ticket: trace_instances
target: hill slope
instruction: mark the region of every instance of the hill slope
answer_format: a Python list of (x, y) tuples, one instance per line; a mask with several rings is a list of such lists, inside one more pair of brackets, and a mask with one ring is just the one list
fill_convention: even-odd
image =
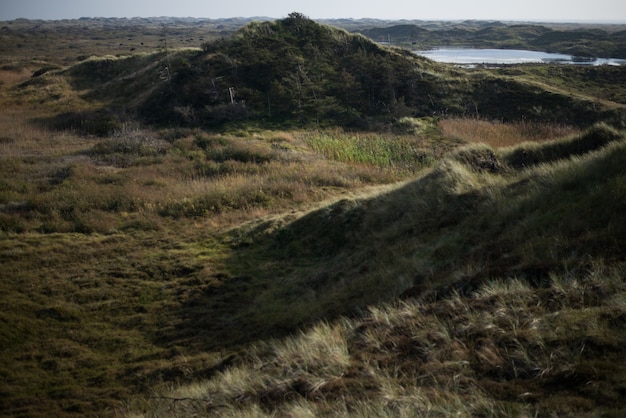
[[(272, 127), (333, 126), (372, 129), (387, 128), (405, 117), (443, 116), (458, 115), (510, 121), (521, 120), (555, 122), (585, 127), (602, 120), (619, 127), (626, 111), (618, 88), (614, 94), (616, 102), (581, 94), (589, 85), (591, 93), (597, 95), (595, 72), (572, 72), (572, 83), (563, 84), (533, 81), (534, 75), (514, 70), (508, 72), (470, 71), (436, 63), (405, 50), (381, 46), (364, 37), (317, 23), (295, 12), (284, 20), (250, 23), (231, 37), (206, 43), (202, 49), (170, 50), (120, 57), (91, 58), (63, 70), (43, 67), (33, 79), (22, 84), (20, 95), (31, 95), (55, 109), (82, 107), (56, 117), (58, 127), (86, 130), (90, 134), (105, 135), (130, 119), (139, 119), (146, 124), (161, 126), (179, 125), (221, 129), (227, 125)], [(601, 72), (612, 83), (619, 84), (623, 77), (618, 73)]]
[(585, 126), (600, 120), (619, 120), (625, 109), (620, 105), (600, 104), (595, 101), (511, 78), (493, 76), (485, 72), (468, 72), (432, 62), (405, 50), (385, 48), (360, 35), (350, 34), (342, 30), (319, 24), (295, 12), (289, 18), (273, 22), (253, 23), (243, 28), (231, 38), (206, 44), (202, 53), (171, 66), (171, 78), (140, 107), (143, 117), (152, 122), (191, 123), (216, 126), (229, 122), (251, 121), (303, 125), (336, 125), (371, 128), (392, 123), (406, 116), (422, 116), (455, 114), (480, 116), (493, 119), (554, 121)]
[[(226, 322), (253, 340), (316, 318), (332, 321), (316, 325), (301, 336), (262, 345), (246, 357), (242, 365), (217, 374), (212, 380), (179, 389), (152, 404), (160, 415), (226, 413), (241, 414), (306, 413), (321, 417), (344, 413), (384, 415), (461, 412), (464, 417), (483, 412), (493, 416), (554, 413), (565, 416), (626, 409), (620, 394), (626, 384), (620, 340), (624, 335), (624, 249), (626, 234), (626, 145), (623, 135), (600, 125), (585, 134), (541, 146), (522, 146), (496, 152), (482, 145), (460, 150), (423, 177), (372, 199), (347, 199), (282, 226), (270, 222), (232, 231), (230, 245), (245, 244), (231, 261), (231, 268), (241, 275), (232, 283), (240, 291), (233, 300), (237, 313), (222, 322), (209, 311), (218, 300), (208, 293), (190, 305), (185, 319), (224, 341), (232, 337)], [(400, 296), (405, 302), (371, 308), (365, 316), (333, 320), (338, 314), (353, 315), (364, 307)]]
[[(207, 339), (218, 343), (249, 341), (269, 335), (276, 335), (317, 319), (352, 313), (369, 304), (391, 300), (403, 294), (416, 296), (457, 290), (469, 293), (487, 279), (518, 277), (539, 285), (553, 274), (585, 270), (598, 259), (614, 262), (623, 261), (624, 221), (624, 151), (623, 136), (601, 125), (581, 136), (536, 148), (522, 147), (497, 153), (486, 147), (470, 148), (445, 161), (429, 174), (373, 199), (347, 199), (283, 225), (285, 220), (257, 222), (235, 230), (227, 238), (227, 243), (237, 249), (227, 263), (229, 271), (233, 276), (233, 298), (226, 303), (232, 308), (231, 314), (218, 319), (207, 306), (224, 304), (222, 293), (207, 295), (190, 304), (185, 326), (177, 327), (187, 333), (200, 323), (210, 335), (220, 336)], [(580, 155), (616, 141), (620, 144), (581, 159)], [(192, 343), (194, 336), (175, 331), (168, 337)], [(227, 326), (234, 320), (239, 324), (235, 329)]]

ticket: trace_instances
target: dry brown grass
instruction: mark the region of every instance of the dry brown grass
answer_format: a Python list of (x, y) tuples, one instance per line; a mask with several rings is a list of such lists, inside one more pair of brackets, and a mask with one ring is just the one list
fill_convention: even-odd
[(11, 219), (5, 230), (64, 232), (72, 231), (109, 233), (139, 219), (149, 219), (153, 227), (167, 223), (167, 219), (188, 219), (217, 226), (224, 226), (324, 200), (342, 191), (374, 184), (394, 182), (406, 176), (407, 170), (373, 164), (348, 164), (331, 160), (309, 148), (306, 137), (300, 133), (258, 132), (254, 136), (210, 135), (194, 129), (166, 142), (170, 132), (159, 132), (136, 125), (126, 124), (102, 138), (82, 136), (73, 132), (53, 130), (42, 124), (35, 124), (31, 119), (45, 120), (46, 110), (31, 110), (21, 104), (0, 115), (0, 126), (4, 134), (0, 143), (4, 165), (5, 187), (0, 192), (0, 203), (7, 205), (22, 202), (27, 216), (8, 214)]
[(23, 108), (6, 106), (0, 114), (0, 158), (7, 160), (39, 156), (48, 158), (67, 157), (85, 150), (92, 145), (89, 141), (71, 133), (54, 131), (33, 123), (32, 118), (40, 112), (25, 112)]
[(0, 67), (0, 86), (13, 86), (28, 80), (32, 74), (32, 70), (27, 67), (23, 67), (20, 65), (5, 64), (4, 66)]
[(580, 132), (576, 128), (560, 124), (542, 123), (523, 121), (511, 123), (506, 123), (498, 121), (491, 121), (469, 118), (451, 118), (440, 120), (439, 126), (444, 136), (464, 141), (470, 143), (483, 143), (494, 148), (510, 147), (525, 142), (543, 142), (571, 135)]

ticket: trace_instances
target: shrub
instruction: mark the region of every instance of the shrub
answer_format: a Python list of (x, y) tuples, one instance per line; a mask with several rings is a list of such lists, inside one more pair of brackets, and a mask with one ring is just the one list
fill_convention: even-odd
[(122, 127), (113, 131), (109, 138), (99, 141), (89, 152), (90, 155), (100, 162), (122, 167), (154, 162), (153, 160), (140, 157), (158, 157), (164, 155), (172, 147), (169, 143), (163, 140), (158, 139), (149, 131), (143, 130), (132, 125), (122, 125)]
[(93, 111), (75, 111), (62, 113), (52, 118), (48, 122), (53, 129), (75, 131), (81, 134), (88, 135), (94, 135), (100, 137), (104, 137), (123, 127), (123, 123), (118, 116), (105, 110), (97, 110)]

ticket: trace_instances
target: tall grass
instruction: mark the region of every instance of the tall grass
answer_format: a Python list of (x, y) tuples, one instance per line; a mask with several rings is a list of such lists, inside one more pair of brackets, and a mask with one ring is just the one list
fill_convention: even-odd
[[(67, 156), (84, 149), (89, 145), (83, 139), (66, 132), (56, 132), (33, 123), (32, 119), (34, 115), (25, 113), (22, 109), (7, 105), (0, 115), (0, 126), (2, 130), (0, 134), (0, 157), (5, 161), (19, 161), (26, 158), (38, 158), (42, 160)], [(46, 115), (45, 111), (36, 116)]]
[[(35, 398), (24, 394), (55, 384), (44, 405), (56, 411), (57, 404), (89, 412), (85, 399), (94, 398), (100, 386), (116, 387), (125, 396), (139, 384), (158, 385), (156, 399), (146, 399), (133, 410), (159, 416), (196, 414), (235, 416), (298, 413), (324, 415), (358, 414), (438, 416), (458, 411), (467, 416), (545, 413), (551, 383), (563, 378), (571, 385), (598, 379), (592, 370), (611, 370), (591, 359), (604, 350), (619, 360), (623, 301), (623, 191), (624, 144), (613, 131), (595, 128), (589, 132), (613, 138), (600, 149), (579, 150), (573, 143), (594, 137), (584, 135), (549, 143), (536, 164), (517, 168), (507, 158), (515, 149), (494, 150), (485, 145), (472, 145), (410, 181), (383, 188), (386, 192), (365, 198), (352, 189), (399, 176), (367, 163), (346, 164), (321, 156), (295, 134), (260, 133), (245, 138), (183, 130), (176, 133), (142, 132), (167, 142), (168, 148), (127, 146), (119, 136), (80, 138), (65, 152), (61, 142), (46, 151), (61, 158), (14, 153), (6, 159), (2, 215), (22, 223), (4, 234), (1, 246), (5, 322), (17, 324), (2, 335), (14, 350), (1, 357), (3, 372), (16, 382), (6, 401), (13, 412)], [(577, 402), (556, 399), (559, 410), (588, 411), (596, 398), (572, 391), (566, 394)], [(313, 327), (299, 336), (256, 345), (252, 355), (225, 359), (254, 340), (283, 336), (303, 327)], [(396, 306), (367, 306), (402, 295), (420, 297)], [(159, 379), (189, 384), (171, 393), (158, 384)], [(331, 196), (336, 203), (307, 211), (303, 209)], [(261, 217), (216, 237), (217, 229)], [(116, 164), (105, 155), (127, 156), (134, 164)], [(602, 403), (615, 394), (599, 384)], [(216, 202), (224, 205), (221, 213), (212, 209)], [(591, 265), (596, 268), (589, 278), (584, 273)], [(40, 334), (48, 337), (33, 349)], [(603, 256), (610, 268), (600, 270)], [(483, 169), (492, 163), (503, 170)], [(199, 376), (210, 381), (189, 382)], [(103, 405), (111, 409), (112, 396)]]
[(29, 79), (32, 75), (32, 71), (28, 67), (18, 63), (10, 64), (8, 63), (0, 66), (0, 86), (13, 86), (23, 82)]
[(603, 148), (608, 144), (621, 140), (623, 138), (621, 133), (602, 123), (598, 123), (585, 132), (565, 137), (558, 141), (554, 141), (547, 144), (528, 143), (513, 147), (502, 153), (504, 162), (516, 168), (522, 168), (583, 155), (591, 151)]
[(415, 172), (434, 164), (434, 156), (425, 150), (424, 141), (421, 137), (404, 136), (392, 137), (381, 134), (366, 133), (358, 134), (351, 134), (339, 131), (321, 131), (308, 133), (303, 137), (305, 142), (314, 150), (333, 160), (350, 163), (367, 164), (384, 168), (392, 168), (402, 171)]
[[(241, 414), (243, 409), (247, 409), (250, 414), (260, 413), (262, 404), (282, 400), (296, 399), (302, 396), (322, 394), (325, 387), (334, 384), (346, 371), (350, 364), (350, 356), (345, 335), (346, 330), (343, 326), (321, 323), (305, 333), (285, 340), (280, 344), (275, 343), (263, 344), (251, 349), (249, 358), (245, 365), (228, 369), (222, 372), (214, 379), (192, 385), (179, 388), (167, 396), (159, 397), (163, 410), (158, 413), (173, 414), (230, 414)], [(180, 399), (184, 402), (171, 404), (171, 399)]]
[(440, 120), (439, 125), (443, 135), (470, 143), (483, 143), (494, 148), (510, 147), (525, 142), (543, 142), (572, 135), (580, 131), (576, 128), (556, 123), (544, 123), (524, 121), (509, 123), (468, 118), (450, 118)]
[[(210, 135), (193, 130), (171, 139), (169, 131), (162, 134), (128, 122), (104, 137), (87, 139), (77, 135), (34, 126), (20, 112), (2, 114), (6, 135), (0, 142), (6, 167), (5, 185), (0, 191), (0, 203), (21, 209), (7, 209), (0, 220), (4, 231), (87, 232), (109, 233), (129, 225), (139, 225), (138, 219), (151, 219), (147, 224), (154, 228), (160, 223), (159, 218), (211, 218), (213, 224), (236, 222), (247, 217), (273, 213), (296, 205), (312, 203), (330, 196), (339, 190), (396, 181), (419, 167), (415, 166), (408, 171), (373, 163), (348, 163), (329, 160), (315, 150), (297, 134), (258, 133), (253, 137)], [(39, 166), (35, 172), (29, 169), (35, 162)]]
[[(181, 387), (157, 397), (143, 417), (154, 413), (164, 417), (190, 414), (236, 416), (271, 416), (295, 413), (311, 416), (373, 415), (378, 416), (508, 416), (556, 414), (584, 414), (592, 411), (594, 398), (599, 392), (583, 390), (585, 386), (605, 380), (597, 373), (594, 383), (576, 380), (589, 367), (611, 368), (609, 364), (600, 365), (595, 356), (604, 349), (616, 354), (621, 349), (613, 345), (619, 338), (610, 324), (601, 320), (604, 315), (624, 315), (623, 304), (615, 305), (613, 300), (594, 297), (608, 290), (612, 295), (626, 295), (626, 284), (621, 269), (609, 270), (599, 265), (586, 275), (573, 278), (554, 276), (548, 286), (539, 289), (519, 280), (488, 282), (469, 295), (452, 294), (438, 301), (420, 303), (414, 300), (391, 305), (373, 307), (361, 318), (321, 324), (298, 336), (272, 342), (256, 348), (242, 364), (219, 374), (205, 382)], [(568, 382), (557, 396), (552, 394), (551, 386), (554, 379)], [(560, 300), (579, 301), (577, 306), (559, 303)], [(563, 281), (576, 280), (576, 286), (563, 285)], [(589, 295), (585, 302), (578, 298), (583, 294)], [(587, 346), (591, 338), (597, 345)], [(619, 376), (621, 383), (626, 375)]]

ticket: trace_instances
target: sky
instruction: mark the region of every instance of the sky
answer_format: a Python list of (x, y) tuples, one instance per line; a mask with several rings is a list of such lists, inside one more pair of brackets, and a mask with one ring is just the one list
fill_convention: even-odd
[(56, 20), (86, 17), (156, 17), (160, 16), (210, 18), (247, 17), (260, 17), (283, 18), (295, 11), (313, 19), (338, 18), (359, 18), (437, 20), (500, 20), (523, 21), (590, 22), (613, 22), (626, 23), (626, 0), (525, 0), (521, 1), (501, 0), (329, 0), (95, 0), (0, 0), (0, 22), (20, 18)]

